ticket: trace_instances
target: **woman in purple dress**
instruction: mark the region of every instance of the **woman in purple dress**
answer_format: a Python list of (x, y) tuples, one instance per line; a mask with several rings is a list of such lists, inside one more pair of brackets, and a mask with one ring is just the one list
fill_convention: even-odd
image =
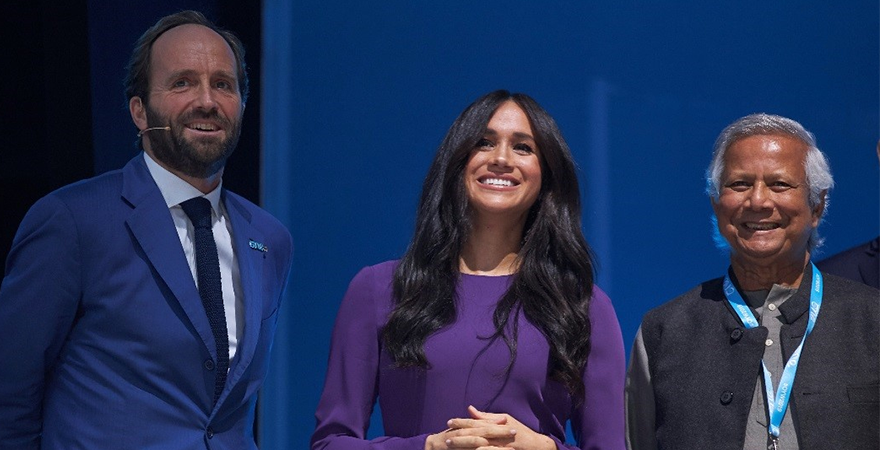
[[(609, 299), (593, 282), (594, 263), (581, 229), (579, 188), (573, 158), (553, 119), (531, 97), (497, 90), (478, 99), (455, 120), (439, 149), (423, 185), (414, 237), (403, 259), (365, 268), (353, 279), (339, 311), (334, 330), (325, 387), (316, 413), (317, 425), (311, 444), (312, 450), (414, 450), (477, 449), (481, 450), (624, 449), (623, 385), (625, 366), (620, 327)], [(386, 435), (368, 441), (365, 436), (372, 410), (378, 398)], [(565, 444), (567, 421), (571, 426), (577, 445)]]

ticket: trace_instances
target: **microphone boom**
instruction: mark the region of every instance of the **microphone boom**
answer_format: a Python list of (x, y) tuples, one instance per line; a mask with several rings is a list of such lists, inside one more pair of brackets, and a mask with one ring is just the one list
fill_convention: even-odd
[(140, 131), (137, 135), (138, 137), (142, 137), (143, 134), (148, 131), (155, 130), (161, 130), (170, 131), (172, 127), (168, 126), (165, 126), (161, 127), (152, 127), (146, 128)]

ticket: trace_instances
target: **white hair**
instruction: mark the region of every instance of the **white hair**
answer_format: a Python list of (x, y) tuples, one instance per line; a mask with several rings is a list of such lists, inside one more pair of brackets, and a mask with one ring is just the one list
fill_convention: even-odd
[[(804, 164), (809, 196), (808, 203), (812, 211), (823, 202), (826, 212), (829, 204), (829, 192), (834, 183), (826, 156), (816, 145), (814, 136), (796, 121), (780, 116), (761, 113), (756, 113), (741, 118), (726, 127), (715, 141), (712, 160), (706, 172), (706, 192), (716, 202), (720, 196), (721, 178), (724, 168), (724, 155), (731, 145), (737, 141), (751, 136), (762, 135), (787, 135), (802, 141), (808, 147)], [(819, 236), (817, 228), (814, 228), (808, 242), (811, 251), (821, 246), (824, 240)], [(713, 238), (718, 245), (726, 242), (716, 234), (719, 232), (716, 225)]]

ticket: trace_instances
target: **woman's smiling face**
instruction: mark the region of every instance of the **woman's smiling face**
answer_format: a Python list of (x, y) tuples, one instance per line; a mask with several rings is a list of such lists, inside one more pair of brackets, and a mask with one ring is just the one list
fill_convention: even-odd
[(476, 217), (498, 215), (509, 216), (524, 223), (529, 210), (535, 202), (541, 190), (541, 167), (539, 153), (531, 125), (524, 111), (514, 101), (506, 101), (495, 111), (489, 122), (485, 133), (471, 153), (465, 169), (465, 183), (469, 202)]

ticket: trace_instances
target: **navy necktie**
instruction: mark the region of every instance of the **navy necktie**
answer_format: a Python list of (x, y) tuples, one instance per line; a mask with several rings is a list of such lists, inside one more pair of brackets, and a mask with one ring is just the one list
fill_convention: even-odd
[(198, 290), (209, 321), (217, 349), (216, 374), (214, 398), (215, 405), (223, 389), (226, 381), (229, 364), (229, 349), (220, 273), (218, 253), (212, 230), (211, 209), (210, 201), (202, 197), (195, 197), (180, 204), (186, 214), (192, 222), (194, 229), (196, 265), (198, 282)]

